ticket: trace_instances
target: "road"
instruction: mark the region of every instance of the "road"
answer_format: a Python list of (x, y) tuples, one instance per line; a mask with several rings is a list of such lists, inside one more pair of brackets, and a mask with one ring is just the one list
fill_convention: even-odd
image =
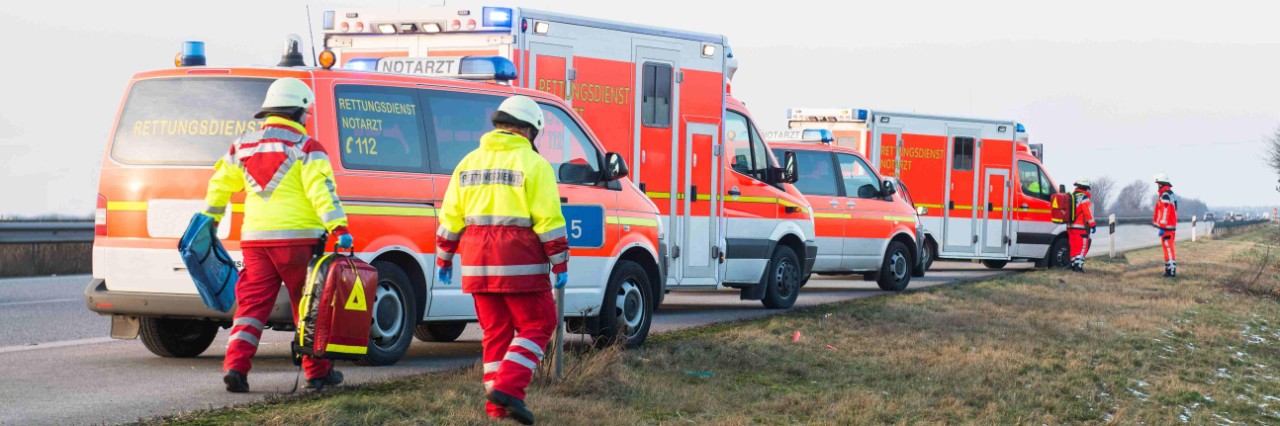
[[(288, 343), (291, 333), (269, 332), (264, 335), (251, 377), (254, 394), (229, 394), (223, 390), (220, 369), (226, 343), (225, 331), (206, 353), (195, 359), (165, 359), (151, 355), (139, 341), (121, 341), (109, 339), (109, 319), (86, 311), (81, 297), (89, 276), (0, 279), (0, 358), (0, 424), (85, 424), (116, 423), (195, 410), (259, 401), (273, 393), (286, 392), (292, 387), (297, 370), (289, 360)], [(359, 367), (344, 362), (341, 367), (349, 383), (368, 383), (474, 364), (480, 355), (480, 331), (472, 324), (456, 343), (414, 343), (405, 359), (393, 367)], [(763, 310), (758, 302), (740, 301), (735, 291), (671, 293), (657, 315), (651, 331), (658, 333), (711, 323), (766, 316), (786, 311)], [(814, 277), (798, 299), (797, 308), (882, 295), (874, 284), (849, 277)], [(911, 290), (992, 277), (1000, 273), (971, 263), (937, 262), (925, 278), (913, 280)], [(1128, 249), (1155, 244), (1151, 228), (1133, 225), (1117, 227), (1117, 245)], [(1093, 253), (1105, 255), (1106, 237), (1098, 239)], [(1007, 270), (1027, 270), (1030, 264), (1011, 264)], [(1179, 239), (1191, 239), (1188, 231)]]

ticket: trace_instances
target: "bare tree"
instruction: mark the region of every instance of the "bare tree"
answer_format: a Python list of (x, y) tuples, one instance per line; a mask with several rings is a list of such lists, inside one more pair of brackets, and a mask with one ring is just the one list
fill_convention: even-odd
[[(1266, 140), (1266, 147), (1265, 160), (1268, 166), (1272, 168), (1280, 176), (1280, 126)], [(1278, 185), (1276, 189), (1280, 192), (1280, 185)]]
[(1179, 200), (1178, 209), (1179, 217), (1189, 219), (1194, 216), (1203, 219), (1205, 214), (1211, 210), (1206, 203), (1197, 198), (1183, 198)]
[(1131, 183), (1123, 187), (1116, 198), (1112, 211), (1121, 217), (1139, 217), (1150, 216), (1152, 213), (1152, 192), (1151, 184), (1143, 180), (1136, 180)]
[(1113, 205), (1110, 201), (1116, 183), (1114, 179), (1109, 176), (1102, 176), (1095, 179), (1092, 183), (1091, 192), (1096, 218), (1105, 218), (1111, 213)]

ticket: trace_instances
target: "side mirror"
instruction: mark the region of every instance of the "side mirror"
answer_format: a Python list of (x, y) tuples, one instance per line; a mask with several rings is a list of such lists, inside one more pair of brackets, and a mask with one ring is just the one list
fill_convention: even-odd
[(591, 166), (586, 164), (562, 163), (559, 168), (558, 173), (558, 181), (561, 183), (592, 183), (598, 181), (598, 173), (593, 170)]
[(618, 180), (629, 175), (629, 169), (623, 158), (618, 153), (610, 152), (605, 155), (605, 166), (604, 179), (607, 181), (613, 181)]
[(897, 190), (896, 186), (893, 181), (887, 180), (883, 180), (882, 185), (881, 194), (885, 197), (890, 197), (897, 194)]
[(794, 183), (798, 181), (798, 161), (796, 157), (796, 153), (793, 151), (786, 151), (784, 155), (784, 164), (782, 168), (782, 183)]

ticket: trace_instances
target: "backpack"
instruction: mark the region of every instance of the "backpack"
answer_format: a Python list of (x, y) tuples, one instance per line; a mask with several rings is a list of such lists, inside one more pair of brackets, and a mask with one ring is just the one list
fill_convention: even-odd
[(214, 219), (198, 212), (192, 219), (178, 243), (178, 251), (195, 285), (202, 300), (207, 307), (220, 312), (229, 312), (235, 303), (235, 288), (239, 275), (234, 261), (216, 236), (217, 228), (213, 225)]
[(329, 253), (312, 259), (309, 264), (307, 279), (298, 308), (298, 320), (295, 338), (291, 345), (297, 362), (301, 361), (301, 354), (315, 358), (361, 360), (367, 352), (373, 306), (378, 280), (377, 269), (352, 255)]
[(1076, 203), (1075, 197), (1070, 193), (1051, 194), (1051, 222), (1058, 224), (1072, 223), (1075, 219)]

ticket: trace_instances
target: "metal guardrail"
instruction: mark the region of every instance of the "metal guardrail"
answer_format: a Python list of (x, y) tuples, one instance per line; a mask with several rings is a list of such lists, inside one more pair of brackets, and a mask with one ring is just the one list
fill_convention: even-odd
[(1220, 229), (1226, 229), (1254, 225), (1271, 223), (1271, 220), (1267, 219), (1258, 219), (1256, 220), (1225, 221), (1223, 222), (1215, 222), (1215, 228)]
[(0, 222), (0, 244), (62, 243), (79, 243), (94, 242), (94, 222)]

